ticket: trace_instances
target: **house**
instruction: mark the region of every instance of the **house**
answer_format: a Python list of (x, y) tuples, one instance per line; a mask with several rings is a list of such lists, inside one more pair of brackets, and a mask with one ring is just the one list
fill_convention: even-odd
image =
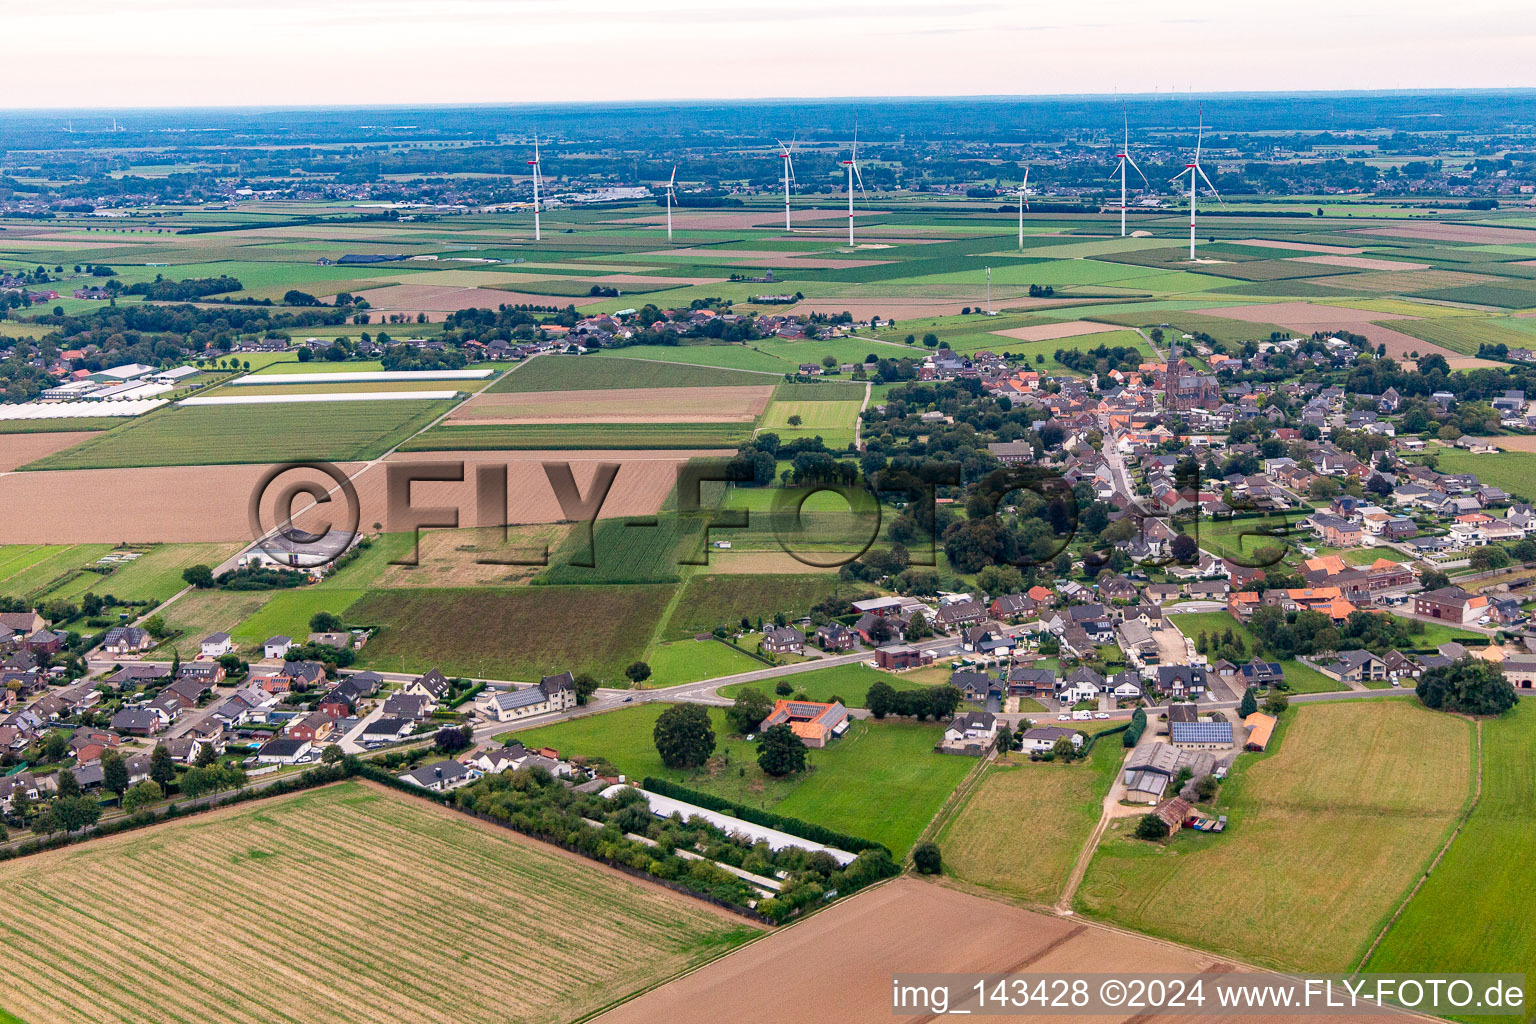
[(1342, 682), (1350, 683), (1386, 680), (1388, 673), (1386, 662), (1381, 658), (1367, 651), (1361, 650), (1338, 652), (1333, 662), (1318, 665), (1319, 671)]
[(218, 658), (233, 651), (234, 646), (229, 634), (224, 632), (217, 632), (204, 638), (200, 646), (200, 656), (207, 658)]
[(775, 654), (788, 653), (801, 653), (804, 648), (805, 635), (801, 630), (791, 627), (774, 627), (765, 631), (760, 647), (762, 651)]
[(1449, 621), (1462, 625), (1474, 622), (1488, 611), (1488, 599), (1481, 595), (1475, 596), (1457, 586), (1449, 586), (1418, 594), (1414, 599), (1415, 615)]
[(482, 777), (482, 773), (477, 769), (456, 761), (447, 760), (422, 766), (398, 776), (401, 781), (407, 782), (435, 792), (446, 792), (468, 784)]
[(1066, 739), (1072, 742), (1075, 748), (1081, 749), (1084, 739), (1083, 734), (1075, 730), (1054, 726), (1049, 727), (1037, 727), (1026, 730), (1021, 737), (1023, 751), (1034, 754), (1041, 754), (1051, 751), (1059, 740)]
[(1500, 668), (1506, 679), (1512, 686), (1524, 690), (1536, 689), (1536, 655), (1517, 654), (1508, 657), (1501, 663)]
[(267, 639), (263, 645), (263, 657), (269, 659), (286, 659), (289, 650), (293, 645), (293, 639), (287, 636), (279, 635)]
[(931, 664), (935, 659), (934, 652), (907, 645), (896, 644), (878, 648), (875, 653), (875, 659), (878, 667), (889, 670), (898, 670)]
[(116, 690), (135, 689), (142, 685), (153, 685), (167, 678), (170, 672), (169, 665), (129, 665), (120, 667), (102, 681)]
[(335, 719), (323, 710), (317, 710), (294, 720), (284, 729), (284, 735), (290, 739), (307, 741), (311, 743), (319, 743), (325, 741), (335, 729)]
[(1233, 727), (1231, 722), (1224, 718), (1218, 718), (1213, 720), (1177, 721), (1170, 716), (1169, 729), (1170, 743), (1177, 748), (1202, 749), (1213, 749), (1231, 747), (1233, 743)]
[(146, 630), (130, 626), (121, 626), (108, 630), (102, 646), (103, 652), (117, 657), (141, 653), (153, 646), (154, 640)]
[(311, 741), (284, 737), (277, 737), (267, 741), (257, 750), (256, 759), (259, 764), (298, 764), (311, 758), (312, 746)]
[(1256, 657), (1249, 662), (1237, 668), (1237, 678), (1244, 687), (1266, 688), (1283, 681), (1283, 669), (1279, 662), (1265, 662)]
[(996, 618), (1015, 621), (1036, 616), (1040, 604), (1027, 594), (1011, 594), (994, 599), (987, 610)]
[(822, 649), (830, 651), (843, 651), (850, 650), (857, 646), (859, 639), (858, 633), (838, 622), (830, 622), (819, 627), (816, 631), (816, 641)]
[(440, 703), (445, 700), (451, 688), (449, 681), (438, 669), (434, 668), (401, 687), (398, 694), (420, 696), (429, 698), (435, 703)]
[(1207, 693), (1208, 683), (1206, 668), (1199, 666), (1175, 665), (1173, 666), (1157, 666), (1156, 677), (1158, 689), (1176, 698), (1189, 697), (1198, 697)]
[(326, 680), (326, 669), (324, 663), (317, 661), (306, 660), (302, 661), (285, 661), (281, 672), (272, 679), (280, 679), (287, 685), (280, 689), (275, 689), (270, 686), (262, 686), (274, 692), (283, 692), (283, 689), (291, 689), (301, 692), (324, 684)]
[(1274, 717), (1260, 712), (1255, 712), (1244, 719), (1244, 724), (1248, 731), (1244, 744), (1244, 750), (1259, 752), (1266, 750), (1278, 720)]
[(969, 599), (942, 604), (935, 616), (935, 627), (951, 632), (965, 626), (981, 622), (986, 617), (986, 609), (977, 601)]
[(1391, 650), (1382, 657), (1389, 677), (1395, 679), (1410, 678), (1417, 679), (1421, 674), (1422, 670), (1417, 661), (1399, 651)]
[(1000, 682), (989, 673), (978, 671), (957, 671), (952, 674), (949, 684), (960, 690), (966, 699), (972, 701), (985, 701), (994, 690), (1000, 690)]
[(1045, 697), (1055, 697), (1058, 687), (1057, 678), (1053, 670), (1018, 667), (1010, 670), (1006, 678), (1008, 694), (1012, 696)]
[(387, 718), (381, 717), (365, 725), (359, 737), (359, 741), (363, 746), (370, 747), (400, 741), (411, 735), (415, 726), (414, 720), (406, 718)]
[(995, 748), (999, 729), (999, 722), (995, 715), (984, 711), (972, 711), (955, 716), (947, 727), (937, 748), (940, 752), (970, 756), (983, 756)]
[(1493, 621), (1502, 625), (1516, 625), (1524, 621), (1527, 617), (1517, 598), (1506, 596), (1494, 596), (1489, 601), (1489, 611), (1490, 617)]
[(537, 686), (548, 702), (550, 710), (556, 712), (574, 708), (577, 704), (576, 686), (573, 675), (570, 670), (556, 675), (544, 676)]
[(383, 704), (382, 715), (388, 718), (404, 718), (414, 722), (426, 719), (436, 707), (436, 703), (432, 698), (418, 694), (396, 693), (389, 696)]
[(476, 699), (477, 708), (487, 717), (499, 722), (506, 722), (549, 713), (553, 710), (545, 693), (537, 686), (531, 686), (521, 689), (486, 691)]
[(355, 701), (348, 689), (338, 686), (332, 688), (321, 700), (316, 706), (316, 711), (329, 717), (333, 722), (351, 716), (355, 710)]
[(148, 737), (156, 734), (169, 723), (169, 717), (164, 711), (147, 707), (125, 707), (117, 712), (111, 720), (109, 726), (113, 731), (123, 734)]
[(779, 699), (770, 714), (761, 722), (760, 731), (779, 724), (788, 724), (804, 745), (813, 748), (824, 747), (829, 740), (844, 733), (850, 724), (847, 709), (839, 702), (825, 703)]

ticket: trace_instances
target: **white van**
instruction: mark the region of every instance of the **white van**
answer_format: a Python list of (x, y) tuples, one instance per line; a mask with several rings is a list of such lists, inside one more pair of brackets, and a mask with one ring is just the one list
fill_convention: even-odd
[(1072, 713), (1072, 719), (1080, 721), (1091, 721), (1093, 718), (1093, 712), (1086, 710), (1079, 710)]

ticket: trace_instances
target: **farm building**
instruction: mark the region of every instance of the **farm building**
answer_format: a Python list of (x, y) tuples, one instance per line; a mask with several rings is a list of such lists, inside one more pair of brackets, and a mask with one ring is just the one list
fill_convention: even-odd
[(1232, 723), (1224, 719), (1206, 721), (1170, 721), (1169, 730), (1171, 743), (1177, 747), (1192, 749), (1215, 749), (1232, 747), (1234, 739)]
[(847, 710), (840, 702), (826, 703), (787, 700), (781, 699), (776, 702), (773, 709), (760, 725), (762, 731), (779, 724), (787, 724), (806, 747), (823, 748), (830, 739), (843, 734), (850, 724)]
[(1261, 752), (1267, 749), (1277, 722), (1275, 717), (1260, 712), (1256, 712), (1245, 717), (1244, 723), (1248, 730), (1244, 748), (1249, 751)]

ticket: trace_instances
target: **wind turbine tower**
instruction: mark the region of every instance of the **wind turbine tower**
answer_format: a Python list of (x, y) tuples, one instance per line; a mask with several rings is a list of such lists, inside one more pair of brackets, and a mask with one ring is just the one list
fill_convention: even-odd
[(532, 169), (533, 189), (533, 207), (535, 234), (535, 241), (541, 240), (540, 214), (540, 197), (541, 173), (538, 138), (535, 134), (534, 145), (534, 158), (527, 162)]
[(1017, 194), (1019, 210), (1018, 219), (1018, 246), (1020, 251), (1024, 251), (1024, 213), (1028, 208), (1028, 180), (1030, 167), (1026, 166), (1023, 182), (1021, 187)]
[(670, 179), (666, 187), (667, 233), (669, 244), (673, 239), (672, 217), (672, 210), (675, 192), (675, 186), (676, 166), (674, 166)]
[(793, 139), (790, 147), (786, 148), (782, 142), (776, 140), (779, 147), (783, 169), (785, 233), (792, 231), (790, 206), (791, 186), (794, 180), (792, 157)]
[(1200, 163), (1200, 155), (1203, 137), (1203, 116), (1197, 130), (1197, 144), (1192, 162), (1186, 165), (1185, 169), (1169, 180), (1177, 181), (1187, 173), (1190, 179), (1189, 191), (1190, 213), (1190, 260), (1194, 261), (1196, 257), (1196, 206), (1198, 181), (1203, 180), (1213, 195), (1225, 205), (1217, 190), (1204, 171)]
[(856, 179), (861, 193), (865, 193), (861, 175), (858, 168), (856, 155), (857, 151), (857, 127), (855, 129), (850, 159), (842, 162), (847, 168), (848, 179), (847, 183), (848, 191), (848, 243), (850, 247), (854, 247), (854, 187)]
[(1128, 135), (1128, 118), (1123, 109), (1124, 129), (1124, 139), (1122, 149), (1116, 156), (1119, 163), (1120, 189), (1121, 194), (1120, 207), (1120, 217), (1121, 237), (1125, 237), (1127, 233), (1126, 221), (1127, 201), (1127, 164), (1135, 168), (1145, 184), (1149, 185), (1144, 173), (1129, 154)]

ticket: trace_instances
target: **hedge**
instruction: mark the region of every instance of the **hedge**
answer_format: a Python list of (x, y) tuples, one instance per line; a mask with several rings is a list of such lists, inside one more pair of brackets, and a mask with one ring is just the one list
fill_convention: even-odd
[(891, 851), (882, 844), (834, 831), (823, 826), (741, 804), (665, 780), (647, 776), (641, 781), (642, 788), (651, 792), (701, 806), (711, 810), (729, 814), (749, 822), (771, 828), (824, 845), (855, 853), (867, 850), (883, 850), (889, 855)]
[(1122, 739), (1123, 746), (1127, 748), (1134, 747), (1139, 741), (1145, 730), (1147, 719), (1144, 710), (1138, 707), (1133, 713), (1132, 719), (1124, 732)]

